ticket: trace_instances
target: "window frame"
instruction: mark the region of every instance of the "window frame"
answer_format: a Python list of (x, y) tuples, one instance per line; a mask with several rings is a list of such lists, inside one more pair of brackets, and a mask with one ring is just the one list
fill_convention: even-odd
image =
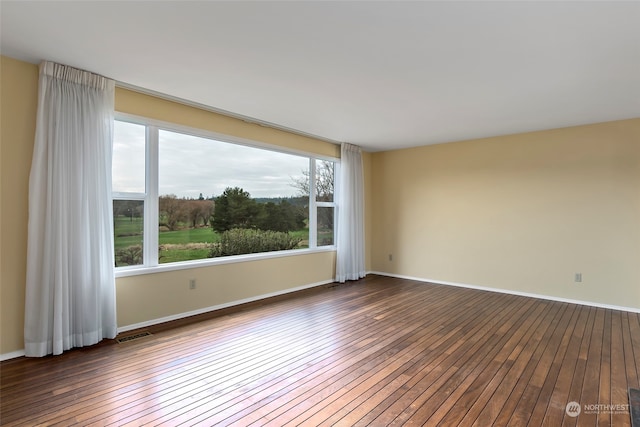
[[(326, 156), (219, 133), (157, 120), (121, 112), (115, 112), (114, 120), (145, 126), (145, 193), (112, 192), (112, 202), (118, 200), (128, 200), (143, 201), (143, 262), (138, 265), (114, 267), (115, 278), (169, 271), (197, 268), (217, 265), (332, 251), (336, 251), (337, 231), (337, 199), (340, 158)], [(309, 162), (309, 244), (308, 248), (201, 259), (161, 264), (158, 259), (159, 237), (159, 220), (158, 216), (159, 200), (159, 133), (162, 130), (253, 148), (278, 152), (308, 158)], [(334, 193), (333, 202), (320, 202), (316, 200), (315, 189), (315, 167), (317, 159), (334, 162)], [(318, 207), (333, 207), (334, 213), (333, 245), (317, 246), (317, 211)]]

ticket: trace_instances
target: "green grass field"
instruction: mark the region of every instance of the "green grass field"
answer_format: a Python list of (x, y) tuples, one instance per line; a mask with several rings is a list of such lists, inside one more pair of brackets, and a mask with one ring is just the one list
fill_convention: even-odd
[(174, 250), (164, 250), (160, 251), (159, 256), (160, 256), (159, 263), (168, 263), (201, 259), (205, 259), (208, 258), (209, 249), (176, 249)]
[(176, 244), (199, 243), (203, 242), (210, 243), (219, 241), (219, 235), (210, 227), (200, 227), (202, 228), (188, 229), (184, 229), (173, 231), (160, 232), (159, 237), (159, 244)]
[(114, 224), (115, 249), (121, 249), (129, 246), (142, 244), (143, 232), (143, 222), (141, 218), (135, 218), (131, 219), (127, 217), (116, 217)]
[[(186, 247), (190, 244), (207, 243), (214, 243), (219, 241), (219, 234), (213, 231), (211, 227), (189, 228), (173, 231), (164, 231), (159, 233), (160, 256), (159, 263), (167, 263), (207, 258), (209, 252), (207, 248)], [(116, 251), (136, 245), (143, 245), (143, 218), (132, 218), (120, 216), (115, 219), (114, 230)], [(308, 229), (290, 232), (293, 236), (302, 240), (300, 248), (308, 248)], [(333, 237), (331, 232), (319, 232), (319, 240)]]

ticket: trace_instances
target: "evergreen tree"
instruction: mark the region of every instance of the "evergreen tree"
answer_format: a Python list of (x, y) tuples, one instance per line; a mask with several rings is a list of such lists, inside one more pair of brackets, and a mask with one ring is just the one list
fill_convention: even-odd
[(236, 228), (253, 228), (257, 227), (257, 223), (260, 212), (260, 206), (251, 198), (249, 193), (238, 187), (232, 188), (228, 187), (215, 201), (215, 208), (212, 221), (211, 220), (212, 227), (215, 231), (221, 233), (228, 230)]

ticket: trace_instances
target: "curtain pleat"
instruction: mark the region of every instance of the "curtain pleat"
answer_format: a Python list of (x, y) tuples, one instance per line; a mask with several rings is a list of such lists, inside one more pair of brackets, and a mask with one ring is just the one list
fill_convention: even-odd
[(113, 216), (111, 198), (111, 167), (114, 111), (114, 81), (85, 71), (50, 62), (43, 62), (40, 66), (38, 107), (35, 144), (30, 175), (29, 196), (28, 251), (25, 315), (25, 352), (27, 356), (41, 356), (60, 353), (71, 348), (94, 344), (105, 338), (114, 338), (117, 333), (113, 243)]
[(343, 283), (347, 280), (357, 280), (365, 276), (364, 209), (364, 181), (361, 149), (355, 145), (343, 143), (341, 147), (341, 165), (338, 204), (338, 226), (336, 268), (336, 281)]

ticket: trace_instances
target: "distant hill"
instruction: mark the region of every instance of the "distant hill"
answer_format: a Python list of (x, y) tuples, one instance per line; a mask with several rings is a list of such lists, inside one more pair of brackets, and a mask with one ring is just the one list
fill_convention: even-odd
[(285, 197), (267, 198), (261, 197), (263, 198), (252, 198), (258, 203), (267, 203), (272, 202), (270, 203), (278, 204), (283, 201), (285, 201), (292, 205), (297, 206), (306, 206), (308, 203), (308, 197), (304, 196), (299, 197)]

